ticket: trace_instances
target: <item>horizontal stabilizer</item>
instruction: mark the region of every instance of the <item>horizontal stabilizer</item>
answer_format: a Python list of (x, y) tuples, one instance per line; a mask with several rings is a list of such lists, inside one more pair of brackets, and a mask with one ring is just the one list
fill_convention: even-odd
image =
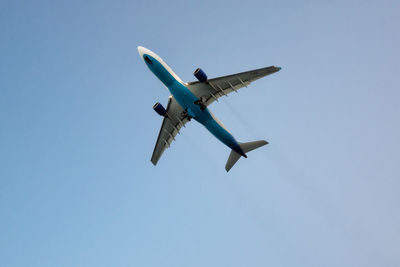
[[(260, 140), (258, 141), (249, 142), (245, 143), (241, 143), (240, 146), (244, 152), (245, 153), (249, 152), (255, 149), (265, 145), (269, 143), (268, 142), (264, 140)], [(233, 150), (232, 150), (227, 161), (225, 168), (227, 172), (233, 167), (236, 162), (240, 159), (241, 155), (236, 152)]]

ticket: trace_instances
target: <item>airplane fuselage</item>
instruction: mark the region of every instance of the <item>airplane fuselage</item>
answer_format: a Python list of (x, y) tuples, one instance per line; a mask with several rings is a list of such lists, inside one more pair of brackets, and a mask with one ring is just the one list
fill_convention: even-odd
[(149, 68), (161, 81), (169, 90), (178, 103), (187, 113), (187, 115), (199, 122), (220, 141), (241, 155), (247, 157), (237, 141), (232, 135), (214, 116), (207, 107), (202, 109), (198, 104), (194, 103), (199, 100), (185, 85), (184, 83), (171, 69), (160, 57), (153, 52), (142, 47), (138, 47), (139, 52), (144, 61)]

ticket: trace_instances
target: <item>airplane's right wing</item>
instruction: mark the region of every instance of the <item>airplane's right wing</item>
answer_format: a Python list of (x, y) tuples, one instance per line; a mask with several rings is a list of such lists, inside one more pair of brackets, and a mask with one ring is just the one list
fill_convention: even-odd
[(252, 82), (263, 77), (276, 72), (280, 70), (280, 67), (271, 66), (269, 67), (263, 68), (249, 71), (226, 76), (210, 79), (204, 82), (197, 81), (191, 82), (186, 85), (188, 89), (194, 93), (199, 99), (202, 99), (203, 103), (207, 106), (209, 105), (220, 97), (226, 95), (243, 87), (246, 87)]
[(156, 165), (161, 156), (165, 150), (165, 149), (169, 147), (173, 140), (175, 140), (175, 136), (179, 133), (180, 128), (185, 125), (188, 121), (187, 117), (182, 115), (184, 110), (182, 108), (177, 102), (171, 95), (169, 98), (168, 104), (166, 108), (167, 113), (163, 120), (162, 124), (151, 159), (151, 162)]

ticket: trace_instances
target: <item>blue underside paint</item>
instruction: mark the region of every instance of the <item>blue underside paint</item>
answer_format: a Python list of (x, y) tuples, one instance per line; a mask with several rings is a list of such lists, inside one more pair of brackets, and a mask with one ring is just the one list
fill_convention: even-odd
[(185, 110), (187, 110), (188, 115), (203, 125), (218, 139), (223, 143), (241, 155), (246, 157), (238, 142), (235, 139), (224, 127), (215, 120), (207, 108), (205, 110), (201, 110), (199, 105), (194, 104), (194, 102), (199, 99), (183, 84), (176, 80), (166, 68), (156, 59), (149, 55), (145, 54), (142, 56), (149, 58), (145, 62), (146, 64), (153, 73), (164, 83), (181, 107)]

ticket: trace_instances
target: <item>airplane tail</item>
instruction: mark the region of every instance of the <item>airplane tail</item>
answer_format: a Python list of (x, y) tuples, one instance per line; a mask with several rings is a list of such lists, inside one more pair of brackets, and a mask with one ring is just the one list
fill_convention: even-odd
[[(260, 147), (265, 145), (269, 143), (268, 142), (264, 140), (258, 140), (260, 141), (256, 141), (244, 143), (240, 143), (240, 146), (244, 152), (245, 153), (246, 153)], [(225, 168), (227, 172), (233, 167), (236, 162), (240, 159), (241, 155), (236, 152), (233, 150), (232, 150), (227, 161)]]

